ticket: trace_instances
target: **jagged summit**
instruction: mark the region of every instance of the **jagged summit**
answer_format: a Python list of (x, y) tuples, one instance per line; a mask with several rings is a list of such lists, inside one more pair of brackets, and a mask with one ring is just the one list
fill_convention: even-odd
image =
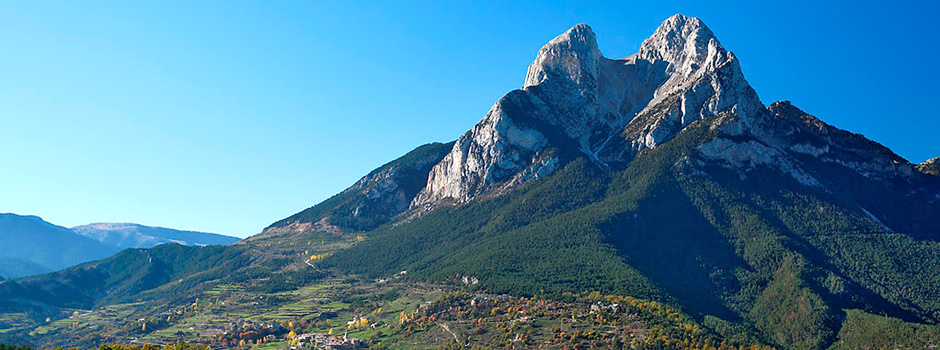
[(677, 14), (667, 19), (653, 34), (641, 44), (638, 55), (646, 60), (662, 60), (682, 66), (693, 64), (703, 64), (710, 53), (725, 54), (726, 52), (712, 32), (701, 20)]
[(671, 139), (688, 124), (705, 117), (725, 112), (733, 112), (748, 124), (747, 118), (755, 117), (766, 111), (757, 96), (745, 80), (735, 57), (723, 48), (710, 30), (698, 19), (678, 15), (668, 18), (643, 45), (638, 53), (624, 59), (607, 59), (600, 53), (593, 30), (587, 24), (579, 24), (551, 40), (541, 48), (528, 68), (524, 85), (521, 90), (512, 91), (495, 103), (483, 120), (459, 139), (451, 152), (431, 171), (427, 185), (412, 202), (412, 207), (425, 206), (438, 202), (464, 202), (483, 192), (502, 191), (537, 177), (551, 174), (563, 160), (548, 150), (557, 149), (582, 153), (602, 168), (613, 169), (624, 166), (642, 149), (655, 147)]
[[(668, 19), (647, 39), (643, 42), (636, 56), (653, 64), (665, 64), (664, 72), (667, 76), (654, 94), (654, 104), (660, 101), (676, 91), (695, 85), (699, 85), (701, 79), (716, 72), (729, 77), (736, 84), (731, 86), (739, 98), (724, 98), (725, 101), (745, 102), (744, 108), (738, 111), (753, 115), (755, 110), (763, 107), (756, 95), (750, 96), (749, 87), (741, 73), (736, 57), (730, 52), (724, 49), (713, 33), (701, 20), (677, 14)], [(728, 106), (718, 106), (708, 110), (723, 109)], [(712, 82), (713, 87), (718, 87)]]
[(579, 24), (553, 39), (539, 50), (537, 57), (529, 66), (523, 88), (538, 85), (549, 78), (566, 79), (578, 87), (583, 87), (587, 88), (595, 86), (598, 69), (598, 60), (602, 57), (596, 41), (596, 37), (591, 27), (585, 24)]
[[(527, 70), (524, 86), (501, 97), (475, 126), (450, 145), (436, 147), (433, 156), (423, 160), (408, 179), (409, 191), (397, 191), (400, 187), (384, 180), (375, 183), (387, 184), (365, 192), (356, 185), (337, 197), (273, 225), (291, 231), (324, 227), (325, 222), (345, 229), (358, 230), (373, 228), (409, 211), (408, 219), (440, 206), (458, 205), (482, 196), (500, 196), (531, 180), (551, 175), (574, 159), (584, 158), (607, 173), (625, 169), (644, 151), (669, 143), (694, 122), (717, 115), (708, 127), (716, 132), (677, 166), (685, 175), (698, 176), (720, 167), (743, 179), (769, 170), (794, 179), (798, 184), (829, 192), (841, 185), (828, 182), (833, 174), (848, 171), (867, 180), (903, 189), (916, 196), (933, 196), (919, 189), (936, 162), (916, 167), (884, 147), (859, 135), (830, 126), (783, 100), (766, 108), (744, 77), (737, 57), (723, 47), (712, 31), (700, 19), (678, 15), (666, 19), (640, 47), (637, 53), (622, 59), (608, 59), (601, 54), (593, 28), (581, 23), (548, 41), (537, 53)], [(877, 209), (872, 215), (884, 217)]]

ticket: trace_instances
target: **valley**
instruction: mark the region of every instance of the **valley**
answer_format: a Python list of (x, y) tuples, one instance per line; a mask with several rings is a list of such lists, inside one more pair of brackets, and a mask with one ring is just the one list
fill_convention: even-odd
[[(204, 282), (200, 293), (183, 293), (170, 298), (110, 304), (88, 310), (57, 308), (37, 316), (31, 313), (5, 313), (0, 321), (0, 339), (25, 341), (44, 348), (58, 346), (93, 347), (97, 344), (164, 344), (182, 341), (213, 346), (283, 349), (307, 339), (304, 334), (360, 339), (371, 348), (500, 348), (508, 346), (560, 349), (598, 346), (654, 348), (684, 344), (710, 348), (759, 344), (755, 339), (722, 340), (679, 311), (654, 301), (595, 293), (564, 293), (558, 297), (536, 296), (523, 297), (487, 293), (478, 287), (479, 278), (458, 276), (433, 284), (412, 280), (404, 270), (376, 281), (354, 276), (325, 274), (318, 270), (321, 258), (334, 251), (319, 248), (344, 249), (357, 242), (356, 237), (339, 237), (325, 233), (314, 236), (307, 242), (274, 237), (252, 243), (257, 247), (277, 247), (267, 261), (259, 264), (270, 270), (265, 276), (238, 282), (226, 279)], [(281, 275), (312, 274), (314, 278), (298, 284)]]

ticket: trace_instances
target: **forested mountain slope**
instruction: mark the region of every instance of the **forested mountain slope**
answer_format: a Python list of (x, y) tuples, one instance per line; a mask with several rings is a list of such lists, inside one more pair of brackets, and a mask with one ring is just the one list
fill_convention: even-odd
[(821, 188), (807, 186), (774, 169), (754, 167), (745, 176), (720, 164), (702, 161), (699, 149), (715, 139), (709, 124), (722, 118), (717, 116), (692, 124), (671, 142), (641, 153), (625, 170), (608, 174), (596, 168), (585, 158), (576, 159), (551, 176), (503, 196), (471, 202), (461, 206), (441, 208), (413, 222), (377, 229), (367, 241), (333, 256), (326, 263), (354, 273), (382, 276), (406, 269), (412, 277), (432, 281), (456, 275), (476, 276), (487, 290), (523, 295), (554, 294), (592, 290), (658, 299), (678, 305), (719, 329), (725, 322), (746, 324), (775, 343), (788, 348), (822, 348), (833, 342), (845, 309), (861, 309), (917, 322), (935, 323), (939, 316), (940, 245), (935, 240), (914, 238), (933, 234), (920, 230), (910, 234), (887, 231), (860, 206)]

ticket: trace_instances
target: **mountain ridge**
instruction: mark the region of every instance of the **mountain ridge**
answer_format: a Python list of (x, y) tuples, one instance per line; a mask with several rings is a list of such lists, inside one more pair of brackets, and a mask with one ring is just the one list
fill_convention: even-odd
[(166, 243), (175, 243), (185, 245), (219, 245), (232, 244), (240, 240), (239, 238), (218, 234), (175, 229), (131, 223), (92, 223), (73, 227), (70, 229), (81, 235), (121, 248), (147, 248)]
[(0, 268), (0, 274), (7, 278), (15, 278), (46, 273), (73, 266), (82, 263), (106, 258), (126, 248), (147, 248), (166, 243), (174, 243), (186, 245), (207, 245), (232, 244), (240, 239), (234, 237), (190, 231), (185, 231), (127, 223), (103, 223), (84, 225), (71, 228), (62, 227), (45, 221), (38, 215), (0, 214)]
[[(20, 215), (9, 213), (2, 213), (0, 219), (0, 256), (19, 260), (25, 264), (25, 270), (17, 271), (1, 271), (0, 275), (11, 278), (57, 270), (88, 261), (102, 259), (115, 253), (120, 249), (77, 234), (66, 228), (49, 223), (34, 215)], [(3, 264), (2, 268), (15, 267), (11, 264)]]

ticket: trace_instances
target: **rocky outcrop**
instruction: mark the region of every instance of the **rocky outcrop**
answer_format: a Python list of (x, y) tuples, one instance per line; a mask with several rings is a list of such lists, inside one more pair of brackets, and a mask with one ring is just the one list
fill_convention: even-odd
[(734, 141), (724, 138), (717, 138), (704, 144), (698, 148), (698, 152), (706, 159), (716, 161), (721, 165), (742, 175), (760, 166), (774, 168), (782, 173), (787, 174), (798, 182), (807, 186), (822, 187), (821, 183), (814, 177), (801, 168), (795, 161), (779, 150), (755, 140), (739, 141)]
[[(497, 102), (483, 120), (458, 139), (449, 153), (436, 165), (431, 169), (426, 186), (413, 200), (414, 205), (428, 204), (444, 200), (463, 202), (497, 184), (508, 182), (520, 175), (525, 168), (545, 168), (547, 164), (540, 165), (541, 152), (549, 144), (546, 136), (533, 128), (517, 122), (509, 116), (511, 112), (508, 108), (523, 105), (530, 108), (535, 108), (524, 93), (507, 94)], [(536, 173), (545, 172), (538, 169), (531, 169)]]
[(926, 174), (935, 175), (940, 175), (940, 156), (935, 158), (929, 159), (917, 165), (916, 169), (922, 173)]
[(719, 130), (719, 137), (699, 147), (697, 157), (687, 159), (677, 165), (686, 173), (704, 174), (701, 164), (709, 162), (737, 172), (742, 177), (757, 166), (773, 168), (807, 186), (826, 188), (825, 183), (840, 182), (843, 175), (853, 173), (892, 189), (912, 193), (931, 186), (925, 186), (925, 180), (918, 170), (929, 168), (925, 165), (915, 166), (885, 147), (861, 135), (842, 130), (825, 123), (794, 106), (788, 101), (780, 101), (772, 104), (765, 110), (750, 118), (732, 114), (715, 122), (713, 126)]
[(768, 109), (775, 118), (768, 120), (761, 134), (766, 142), (791, 153), (795, 156), (841, 165), (875, 181), (896, 181), (909, 182), (916, 181), (914, 166), (910, 163), (887, 148), (859, 134), (852, 133), (832, 126), (792, 105), (789, 101), (780, 101), (772, 104)]

